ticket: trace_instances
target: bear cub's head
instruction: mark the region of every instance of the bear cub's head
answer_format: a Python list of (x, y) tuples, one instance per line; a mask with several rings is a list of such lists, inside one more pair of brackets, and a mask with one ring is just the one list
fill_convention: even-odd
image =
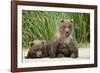
[(73, 19), (61, 19), (59, 26), (59, 31), (62, 36), (64, 36), (68, 37), (71, 33), (73, 29)]
[[(32, 58), (39, 58), (43, 57), (43, 52), (44, 54), (43, 50), (44, 52), (44, 48), (46, 48), (46, 41), (44, 40), (35, 40), (29, 43), (30, 45), (30, 52), (32, 56)], [(30, 55), (29, 54), (29, 56), (30, 56)]]

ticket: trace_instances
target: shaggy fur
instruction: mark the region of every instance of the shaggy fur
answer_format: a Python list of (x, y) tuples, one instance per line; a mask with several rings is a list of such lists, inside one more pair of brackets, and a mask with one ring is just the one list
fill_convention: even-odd
[(73, 25), (73, 21), (68, 19), (66, 20), (65, 21), (64, 19), (60, 21), (59, 28), (57, 32), (56, 36), (53, 41), (51, 47), (50, 53), (50, 57), (54, 58), (55, 57), (68, 57), (77, 58), (78, 56), (78, 47), (77, 49), (73, 41), (71, 36), (72, 36)]
[(46, 41), (44, 40), (35, 40), (31, 42), (30, 43), (30, 48), (26, 57), (27, 58), (40, 58), (44, 57), (44, 53), (46, 48)]

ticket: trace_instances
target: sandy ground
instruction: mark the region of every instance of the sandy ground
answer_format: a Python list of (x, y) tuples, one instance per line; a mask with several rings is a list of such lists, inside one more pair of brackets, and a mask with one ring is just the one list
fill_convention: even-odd
[(55, 62), (55, 59), (60, 61), (61, 59), (61, 61), (64, 60), (70, 61), (73, 60), (86, 60), (90, 58), (90, 53), (88, 52), (90, 52), (89, 48), (79, 48), (79, 57), (74, 59), (72, 58), (67, 57), (61, 58), (46, 58), (34, 59), (26, 59), (24, 58), (27, 54), (28, 50), (24, 50), (23, 54), (23, 62), (28, 62), (39, 61), (43, 61), (44, 62), (48, 60), (53, 61), (54, 60)]

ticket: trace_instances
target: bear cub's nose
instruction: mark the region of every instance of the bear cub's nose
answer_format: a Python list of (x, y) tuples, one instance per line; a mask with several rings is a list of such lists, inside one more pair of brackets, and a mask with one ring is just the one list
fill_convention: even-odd
[(70, 32), (66, 31), (67, 34)]

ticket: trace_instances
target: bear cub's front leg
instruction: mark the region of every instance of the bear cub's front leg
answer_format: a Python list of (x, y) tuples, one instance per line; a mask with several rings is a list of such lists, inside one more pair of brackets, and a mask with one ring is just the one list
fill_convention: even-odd
[(67, 45), (71, 53), (70, 57), (73, 58), (77, 58), (78, 56), (78, 47), (77, 49), (75, 45), (72, 41)]

